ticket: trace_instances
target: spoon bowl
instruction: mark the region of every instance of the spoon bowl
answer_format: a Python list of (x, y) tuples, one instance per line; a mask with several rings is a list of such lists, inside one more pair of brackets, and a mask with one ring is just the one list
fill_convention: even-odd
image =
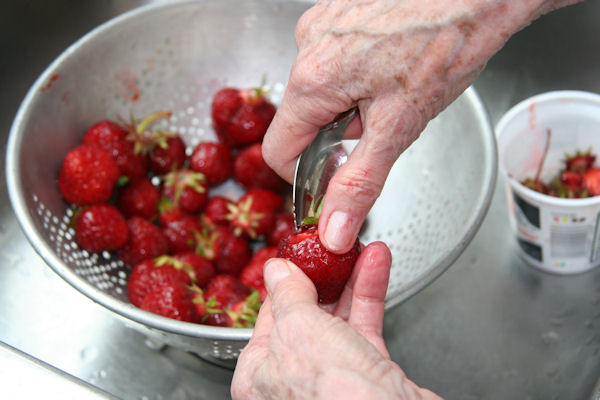
[(340, 166), (346, 162), (348, 154), (343, 145), (342, 139), (345, 130), (358, 111), (354, 108), (338, 115), (334, 121), (320, 129), (315, 139), (299, 156), (296, 167), (293, 192), (294, 216), (296, 228), (299, 228), (307, 217), (314, 217), (318, 207), (327, 189), (329, 182)]

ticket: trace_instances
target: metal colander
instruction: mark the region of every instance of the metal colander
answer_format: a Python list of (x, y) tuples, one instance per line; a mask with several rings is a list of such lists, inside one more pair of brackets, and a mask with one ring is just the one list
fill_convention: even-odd
[[(164, 129), (180, 133), (190, 149), (200, 141), (215, 139), (210, 120), (210, 102), (215, 91), (226, 85), (255, 87), (264, 76), (271, 87), (270, 95), (275, 104), (280, 100), (296, 51), (294, 36), (295, 23), (312, 2), (299, 0), (205, 0), (201, 1), (152, 4), (111, 20), (88, 34), (65, 51), (37, 80), (25, 98), (13, 124), (7, 151), (7, 175), (9, 194), (18, 219), (33, 246), (54, 271), (85, 295), (109, 309), (153, 340), (178, 347), (205, 357), (223, 360), (235, 359), (253, 330), (213, 327), (177, 321), (146, 312), (129, 304), (126, 293), (128, 268), (111, 253), (91, 254), (79, 248), (73, 239), (68, 207), (60, 195), (56, 178), (64, 156), (81, 141), (83, 133), (93, 123), (102, 119), (146, 115), (157, 110), (172, 110), (172, 118), (161, 122)], [(456, 102), (429, 124), (422, 136), (397, 162), (382, 194), (368, 218), (368, 225), (360, 237), (364, 243), (382, 239), (388, 244), (393, 254), (393, 264), (387, 300), (388, 308), (399, 304), (440, 275), (462, 252), (481, 223), (490, 201), (496, 175), (495, 139), (482, 103), (473, 89), (468, 89)], [(234, 194), (240, 190), (230, 182), (218, 190)]]

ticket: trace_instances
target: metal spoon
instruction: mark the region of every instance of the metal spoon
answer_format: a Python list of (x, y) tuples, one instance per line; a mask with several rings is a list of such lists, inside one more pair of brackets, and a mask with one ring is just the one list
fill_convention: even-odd
[(294, 214), (296, 228), (300, 227), (305, 218), (313, 216), (327, 189), (329, 182), (339, 167), (346, 162), (348, 155), (342, 144), (342, 137), (346, 128), (355, 115), (358, 109), (354, 108), (338, 115), (334, 121), (320, 129), (313, 142), (299, 156), (296, 167), (293, 192)]

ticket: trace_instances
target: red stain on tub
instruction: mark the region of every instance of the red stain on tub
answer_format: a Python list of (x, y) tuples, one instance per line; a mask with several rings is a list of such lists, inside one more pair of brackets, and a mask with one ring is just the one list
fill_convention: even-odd
[(61, 75), (57, 73), (53, 74), (52, 74), (47, 84), (43, 87), (40, 90), (43, 92), (50, 89), (53, 85), (60, 77)]
[(117, 91), (120, 96), (132, 102), (136, 102), (140, 97), (140, 93), (138, 85), (138, 79), (135, 73), (133, 73), (128, 67), (124, 67), (114, 74), (117, 82)]
[(536, 242), (539, 240), (539, 237), (529, 232), (523, 228), (519, 226), (518, 225), (517, 229), (520, 235), (526, 239), (530, 241), (535, 243)]
[(529, 120), (528, 118), (529, 125), (530, 130), (534, 130), (536, 126), (536, 112), (535, 108), (536, 106), (536, 102), (532, 101), (529, 106)]
[(69, 104), (69, 95), (70, 95), (69, 91), (64, 91), (61, 97), (61, 101), (65, 104)]

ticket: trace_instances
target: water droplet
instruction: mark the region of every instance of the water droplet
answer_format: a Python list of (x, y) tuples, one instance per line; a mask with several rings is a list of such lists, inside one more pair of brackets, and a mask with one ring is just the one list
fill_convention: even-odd
[(560, 336), (554, 331), (549, 331), (542, 334), (541, 339), (544, 344), (549, 346), (556, 343), (560, 340)]
[(160, 350), (167, 345), (165, 345), (165, 344), (155, 340), (148, 338), (146, 338), (144, 342), (145, 345), (149, 348), (153, 350), (159, 351)]
[(88, 346), (90, 347), (85, 347), (81, 352), (81, 359), (87, 362), (94, 360), (98, 356), (98, 352), (97, 348), (93, 346)]

